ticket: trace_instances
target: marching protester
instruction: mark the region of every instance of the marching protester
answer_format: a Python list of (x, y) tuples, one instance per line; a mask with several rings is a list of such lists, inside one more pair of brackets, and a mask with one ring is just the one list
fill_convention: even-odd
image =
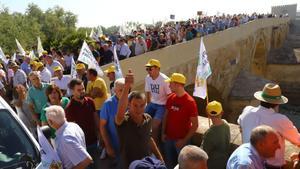
[(76, 66), (77, 78), (83, 81), (85, 89), (87, 86), (88, 81), (87, 77), (87, 73), (85, 65), (83, 63), (80, 63), (76, 64)]
[(115, 66), (111, 65), (113, 66), (107, 67), (109, 68), (104, 71), (110, 82), (109, 89), (110, 87), (111, 96), (114, 95), (114, 89), (113, 91), (114, 85), (114, 83), (116, 79), (116, 75), (115, 73), (116, 69), (115, 71)]
[(64, 97), (65, 96), (70, 96), (70, 92), (68, 86), (68, 85), (71, 80), (71, 76), (69, 75), (64, 75), (62, 70), (60, 66), (55, 66), (53, 69), (54, 73), (54, 77), (57, 77), (53, 79), (53, 83), (60, 89)]
[(151, 151), (159, 160), (164, 161), (154, 141), (151, 136), (151, 116), (145, 113), (146, 98), (144, 94), (138, 91), (134, 91), (129, 94), (129, 92), (134, 82), (134, 78), (133, 74), (129, 69), (129, 71), (125, 78), (125, 83), (122, 94), (119, 100), (117, 113), (115, 119), (116, 126), (119, 139), (120, 143), (120, 148), (122, 164), (123, 168), (128, 168), (131, 162), (138, 160), (151, 155)]
[(281, 90), (279, 85), (271, 83), (267, 83), (264, 87), (262, 91), (258, 91), (253, 94), (255, 98), (260, 101), (260, 105), (256, 107), (250, 106), (245, 107), (243, 111), (238, 120), (238, 125), (239, 123), (242, 131), (242, 139), (244, 144), (250, 141), (250, 137), (252, 129), (260, 125), (267, 125), (271, 127), (275, 130), (280, 134), (279, 139), (280, 148), (278, 148), (274, 157), (267, 160), (267, 168), (280, 168), (284, 167), (285, 163), (286, 163), (284, 158), (285, 150), (285, 140), (289, 141), (293, 144), (300, 146), (300, 134), (297, 129), (289, 119), (285, 115), (278, 113), (279, 105), (287, 103), (288, 99), (282, 95)]
[(159, 142), (160, 143), (159, 139), (162, 121), (164, 116), (165, 111), (165, 107), (168, 95), (171, 93), (168, 82), (165, 82), (168, 78), (165, 74), (161, 73), (160, 70), (161, 66), (159, 61), (155, 59), (150, 59), (146, 65), (145, 66), (148, 74), (145, 79), (145, 89), (147, 102), (147, 106), (145, 110), (146, 113), (150, 114), (153, 119), (152, 120), (152, 134), (154, 139), (159, 146)]
[(32, 85), (28, 90), (27, 96), (27, 100), (29, 104), (29, 107), (32, 113), (34, 119), (36, 123), (36, 125), (41, 125), (40, 118), (40, 114), (42, 111), (43, 107), (47, 102), (47, 97), (45, 92), (49, 84), (41, 82), (41, 78), (39, 72), (37, 71), (32, 71), (29, 75), (29, 79)]
[(15, 87), (20, 84), (27, 88), (27, 77), (26, 73), (22, 70), (20, 69), (19, 64), (18, 66), (16, 62), (12, 62), (12, 64), (11, 62), (9, 66), (13, 71), (14, 75), (12, 81), (13, 79), (13, 87)]
[(205, 151), (198, 147), (193, 145), (187, 145), (181, 150), (178, 156), (178, 165), (173, 169), (211, 169), (207, 167), (207, 161), (209, 158)]
[(184, 75), (179, 73), (173, 73), (171, 77), (165, 81), (170, 83), (170, 88), (173, 93), (168, 97), (166, 104), (166, 109), (163, 120), (162, 127), (162, 134), (161, 138), (164, 143), (164, 152), (166, 163), (167, 168), (172, 168), (176, 167), (178, 155), (180, 151), (185, 145), (189, 144), (191, 138), (197, 130), (198, 126), (198, 112), (195, 100), (185, 91), (184, 86), (186, 82), (186, 79)]
[(77, 123), (82, 129), (85, 134), (86, 145), (88, 153), (90, 154), (93, 159), (93, 162), (90, 167), (93, 169), (98, 169), (100, 166), (100, 160), (99, 137), (99, 131), (98, 126), (99, 122), (99, 118), (96, 111), (95, 106), (93, 99), (85, 96), (85, 89), (83, 83), (80, 79), (72, 79), (69, 84), (69, 88), (71, 89), (73, 95), (71, 99), (69, 104), (65, 107), (66, 117), (67, 121)]
[(54, 60), (53, 56), (49, 54), (44, 55), (46, 56), (42, 56), (44, 57), (47, 69), (51, 72), (52, 78), (54, 75), (54, 67), (59, 66), (63, 72), (64, 69), (63, 66), (58, 61)]
[(272, 128), (268, 126), (264, 125), (260, 125), (262, 126), (258, 126), (251, 131), (250, 142), (251, 143), (245, 143), (238, 147), (231, 155), (227, 163), (227, 165), (226, 169), (239, 169), (244, 168), (263, 169), (266, 167), (265, 164), (265, 160), (271, 158), (275, 156), (275, 152), (280, 148), (279, 137), (277, 136), (277, 132)]
[(46, 68), (42, 62), (36, 62), (35, 66), (36, 66), (37, 71), (40, 71), (41, 81), (45, 83), (49, 83), (51, 82), (51, 78), (52, 76), (50, 71)]
[(208, 168), (219, 169), (224, 169), (225, 167), (230, 154), (230, 128), (228, 124), (225, 119), (224, 121), (222, 118), (223, 110), (221, 103), (216, 101), (213, 101), (208, 103), (206, 107), (206, 112), (208, 116), (208, 117), (212, 122), (212, 126), (204, 133), (203, 138), (202, 146), (204, 151), (208, 154), (209, 158), (207, 161)]
[(98, 74), (96, 70), (92, 68), (91, 68), (87, 70), (87, 77), (89, 81), (88, 82), (86, 92), (87, 96), (93, 98), (95, 104), (95, 108), (97, 112), (100, 110), (104, 102), (107, 98), (107, 89), (105, 81), (102, 78), (98, 77)]
[(85, 135), (82, 129), (76, 123), (68, 122), (65, 117), (65, 113), (62, 107), (54, 105), (45, 109), (46, 111), (46, 116), (48, 120), (49, 125), (56, 130), (55, 135), (56, 133), (55, 145), (59, 157), (62, 162), (63, 168), (68, 169), (78, 168), (79, 169), (83, 169), (87, 167), (94, 162), (91, 156), (87, 151), (86, 148)]
[(106, 152), (109, 157), (113, 158), (114, 161), (112, 162), (114, 166), (115, 167), (119, 169), (121, 168), (120, 146), (119, 139), (117, 133), (115, 122), (115, 117), (117, 113), (118, 103), (121, 97), (125, 83), (125, 78), (121, 78), (116, 80), (114, 85), (115, 87), (113, 88), (115, 95), (112, 95), (112, 97), (108, 99), (104, 102), (103, 106), (100, 112), (100, 130), (101, 134), (105, 147)]

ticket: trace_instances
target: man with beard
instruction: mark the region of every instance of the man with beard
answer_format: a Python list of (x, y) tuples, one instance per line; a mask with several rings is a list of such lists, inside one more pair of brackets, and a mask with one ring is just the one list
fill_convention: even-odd
[(87, 150), (88, 152), (92, 157), (94, 163), (90, 165), (90, 168), (99, 168), (99, 163), (100, 159), (99, 158), (100, 154), (98, 140), (98, 121), (99, 119), (97, 114), (96, 113), (95, 107), (93, 99), (89, 98), (90, 97), (85, 97), (85, 89), (82, 80), (78, 79), (74, 79), (69, 82), (69, 87), (71, 90), (73, 95), (69, 104), (65, 109), (67, 121), (76, 123), (81, 127), (84, 132), (85, 136)]

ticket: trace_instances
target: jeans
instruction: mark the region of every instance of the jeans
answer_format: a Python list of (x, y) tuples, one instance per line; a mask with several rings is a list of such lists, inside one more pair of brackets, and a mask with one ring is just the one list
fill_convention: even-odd
[(164, 143), (164, 151), (166, 167), (169, 169), (173, 169), (177, 164), (177, 161), (179, 153), (181, 149), (176, 148), (175, 143), (177, 142), (174, 140), (166, 140)]
[(98, 143), (94, 143), (96, 144), (89, 145), (87, 146), (87, 150), (91, 157), (92, 157), (93, 161), (93, 163), (88, 166), (88, 169), (99, 169), (100, 167), (100, 148)]

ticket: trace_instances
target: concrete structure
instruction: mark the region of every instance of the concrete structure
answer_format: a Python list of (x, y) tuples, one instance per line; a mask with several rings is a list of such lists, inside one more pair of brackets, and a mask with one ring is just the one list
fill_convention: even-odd
[(277, 16), (283, 15), (281, 16), (283, 16), (287, 14), (288, 14), (288, 15), (293, 21), (296, 18), (297, 14), (297, 4), (290, 4), (292, 5), (287, 5), (273, 6), (271, 9), (271, 13)]

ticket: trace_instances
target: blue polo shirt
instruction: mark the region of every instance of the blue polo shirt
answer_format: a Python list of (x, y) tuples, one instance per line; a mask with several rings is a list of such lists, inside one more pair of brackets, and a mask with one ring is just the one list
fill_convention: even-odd
[(39, 114), (42, 112), (43, 107), (47, 102), (47, 97), (45, 92), (47, 87), (49, 86), (49, 84), (43, 83), (41, 85), (42, 87), (40, 89), (33, 86), (30, 87), (27, 94), (27, 102), (34, 105), (35, 112)]
[(256, 169), (264, 169), (264, 162), (265, 160), (261, 157), (260, 156), (254, 147), (249, 143), (245, 143), (240, 146), (233, 152), (228, 161), (226, 169), (247, 169), (251, 168)]
[(99, 110), (100, 115), (100, 119), (106, 120), (107, 122), (106, 128), (112, 145), (114, 150), (115, 150), (116, 154), (119, 154), (120, 145), (116, 129), (115, 122), (115, 117), (117, 113), (118, 104), (118, 100), (116, 96), (115, 95), (105, 101), (100, 111)]

